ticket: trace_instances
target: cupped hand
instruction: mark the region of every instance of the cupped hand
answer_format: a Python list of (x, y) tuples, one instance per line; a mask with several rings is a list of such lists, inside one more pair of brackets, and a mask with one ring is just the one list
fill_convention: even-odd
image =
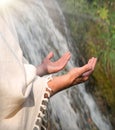
[(56, 61), (52, 62), (51, 60), (54, 56), (53, 52), (50, 52), (45, 59), (44, 59), (42, 63), (44, 67), (44, 68), (48, 74), (57, 72), (61, 70), (65, 67), (67, 63), (70, 58), (70, 52), (66, 52), (63, 56)]
[(83, 73), (82, 77), (83, 75), (85, 77), (90, 75), (94, 70), (97, 60), (97, 58), (91, 57), (93, 58), (89, 59), (88, 64), (89, 66), (90, 64), (92, 69), (84, 73)]
[(97, 60), (97, 58), (91, 57), (93, 58), (89, 59), (88, 63), (82, 67), (78, 67), (74, 68), (68, 72), (70, 82), (70, 86), (81, 83), (89, 79), (89, 76), (93, 73)]
[(37, 75), (42, 75), (40, 76), (47, 74), (49, 74), (57, 72), (61, 70), (65, 67), (69, 60), (71, 56), (70, 52), (66, 52), (63, 56), (56, 61), (52, 62), (54, 61), (51, 61), (51, 60), (54, 56), (53, 52), (50, 52), (44, 59), (42, 62), (42, 64), (37, 67)]
[(82, 67), (76, 67), (72, 69), (66, 74), (59, 76), (53, 77), (53, 79), (48, 82), (48, 86), (50, 86), (50, 88), (51, 88), (53, 92), (52, 91), (52, 95), (60, 91), (68, 88), (72, 86), (83, 82), (89, 79), (90, 75), (93, 73), (97, 60), (97, 58), (92, 57), (88, 62), (87, 64)]

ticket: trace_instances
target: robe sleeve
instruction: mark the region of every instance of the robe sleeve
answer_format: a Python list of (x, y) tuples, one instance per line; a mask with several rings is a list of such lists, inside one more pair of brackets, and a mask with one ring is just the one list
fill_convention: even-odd
[[(0, 18), (0, 69), (0, 121), (3, 123), (0, 123), (0, 128), (5, 130), (6, 125), (8, 130), (18, 130), (20, 127), (24, 127), (19, 129), (24, 130), (22, 129), (27, 130), (26, 129), (34, 127), (36, 121), (38, 117), (39, 111), (41, 106), (43, 106), (42, 101), (43, 99), (44, 101), (44, 94), (46, 93), (46, 89), (48, 89), (47, 82), (48, 82), (48, 78), (42, 78), (38, 76), (36, 76), (36, 68), (32, 65), (28, 64), (24, 64), (23, 60), (24, 60), (22, 52), (19, 46), (18, 42), (13, 36), (11, 32), (8, 28), (4, 21)], [(14, 120), (16, 124), (11, 125), (11, 124)], [(21, 120), (23, 125), (19, 126), (20, 125)], [(25, 124), (23, 124), (23, 123), (27, 123)], [(23, 121), (24, 118), (24, 122)]]
[(22, 53), (18, 46), (14, 44), (18, 44), (17, 43), (13, 38), (9, 31), (3, 26), (1, 27), (0, 25), (0, 120), (6, 118), (10, 116), (10, 114), (14, 113), (23, 103), (25, 99), (24, 93), (27, 82), (26, 84), (26, 76), (24, 67), (21, 61), (22, 57)]

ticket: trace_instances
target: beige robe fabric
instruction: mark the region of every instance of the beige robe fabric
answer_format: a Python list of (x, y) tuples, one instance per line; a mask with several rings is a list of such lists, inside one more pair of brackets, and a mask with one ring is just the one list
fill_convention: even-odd
[[(49, 89), (48, 84), (47, 86), (48, 79), (43, 77), (36, 76), (36, 68), (32, 65), (23, 63), (23, 57), (22, 52), (19, 46), (18, 42), (13, 36), (11, 31), (5, 23), (5, 22), (0, 16), (0, 130), (40, 130), (38, 121), (43, 115), (40, 111), (40, 109), (41, 105), (45, 110), (47, 108), (42, 103), (43, 100), (48, 100), (44, 98), (44, 94), (47, 92), (46, 89), (47, 88)], [(33, 127), (37, 126), (36, 127), (36, 128)]]

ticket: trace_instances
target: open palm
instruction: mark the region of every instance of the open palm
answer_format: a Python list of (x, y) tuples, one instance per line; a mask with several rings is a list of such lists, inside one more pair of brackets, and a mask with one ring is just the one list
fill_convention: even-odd
[(70, 52), (66, 52), (63, 56), (56, 61), (52, 62), (51, 59), (51, 57), (52, 59), (54, 55), (53, 52), (50, 52), (43, 61), (42, 63), (43, 67), (47, 74), (53, 73), (57, 72), (61, 70), (65, 67), (67, 63), (70, 58)]

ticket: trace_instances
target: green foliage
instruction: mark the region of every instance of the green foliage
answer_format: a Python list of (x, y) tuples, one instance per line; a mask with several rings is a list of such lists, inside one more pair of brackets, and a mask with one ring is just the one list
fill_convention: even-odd
[(60, 6), (67, 6), (64, 10), (68, 22), (68, 26), (71, 32), (72, 37), (73, 39), (79, 47), (81, 52), (86, 59), (90, 58), (91, 56), (95, 56), (98, 58), (98, 62), (96, 68), (96, 69), (93, 75), (96, 80), (96, 85), (97, 85), (95, 93), (95, 95), (98, 93), (100, 97), (104, 98), (111, 109), (110, 114), (110, 116), (113, 120), (115, 113), (115, 86), (114, 88), (115, 80), (115, 12), (115, 1), (113, 0), (78, 0), (60, 0), (65, 2)]
[(107, 20), (108, 18), (108, 12), (109, 12), (107, 8), (103, 7), (104, 8), (100, 8), (97, 12), (98, 13), (100, 18), (104, 20)]

